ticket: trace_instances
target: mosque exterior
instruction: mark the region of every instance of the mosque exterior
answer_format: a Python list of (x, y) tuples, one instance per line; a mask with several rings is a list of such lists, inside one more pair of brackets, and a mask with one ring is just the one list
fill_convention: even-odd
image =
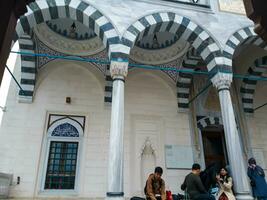
[(237, 199), (251, 199), (250, 188), (246, 173), (246, 160), (253, 155), (262, 167), (267, 171), (267, 105), (267, 84), (267, 45), (253, 32), (253, 23), (245, 17), (241, 0), (81, 0), (37, 0), (28, 6), (28, 12), (18, 21), (13, 43), (18, 42), (20, 48), (13, 73), (20, 83), (21, 89), (12, 81), (9, 90), (0, 129), (0, 180), (11, 180), (9, 197), (32, 199), (63, 199), (121, 199), (144, 195), (143, 190), (146, 179), (156, 166), (164, 167), (163, 177), (168, 188), (174, 193), (181, 193), (180, 186), (192, 163), (197, 162), (204, 168), (215, 162), (222, 166), (229, 165), (231, 170)]

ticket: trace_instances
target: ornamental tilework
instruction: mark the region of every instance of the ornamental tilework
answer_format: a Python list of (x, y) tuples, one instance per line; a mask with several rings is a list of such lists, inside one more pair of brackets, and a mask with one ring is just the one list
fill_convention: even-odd
[[(98, 69), (106, 78), (105, 93), (104, 102), (109, 104), (112, 100), (112, 80), (110, 76), (109, 67), (110, 66), (106, 64), (102, 64), (101, 62), (99, 63), (91, 63), (91, 65), (92, 65)], [(40, 54), (45, 54), (53, 56), (68, 56), (68, 55), (58, 52), (52, 49), (47, 46), (37, 38), (36, 37), (37, 49), (37, 53)], [(80, 56), (80, 58), (97, 60), (101, 61), (106, 60), (104, 61), (108, 61), (108, 56), (106, 50), (91, 56)], [(37, 59), (37, 68), (40, 69), (46, 64), (51, 61), (55, 60), (55, 58), (51, 58), (43, 56), (38, 56)]]
[[(37, 43), (37, 53), (40, 54), (45, 54), (53, 56), (68, 56), (64, 54), (53, 50), (47, 46), (42, 42), (40, 40), (36, 39)], [(55, 58), (51, 58), (43, 56), (37, 56), (37, 67), (38, 71), (40, 69), (49, 62), (55, 60)]]
[[(58, 52), (52, 49), (46, 45), (37, 38), (36, 37), (37, 49), (37, 53), (40, 54), (46, 54), (52, 56), (64, 56), (62, 57), (71, 56), (60, 52)], [(108, 60), (108, 56), (106, 51), (105, 50), (97, 54), (90, 56), (79, 56), (79, 58), (90, 59), (99, 60), (99, 61), (103, 60), (107, 61)], [(38, 56), (37, 59), (37, 63), (38, 69), (41, 69), (46, 64), (51, 61), (57, 59), (55, 58), (51, 58), (43, 56)], [(107, 70), (107, 66), (106, 64), (96, 63), (90, 63), (94, 66), (99, 70), (105, 75)]]
[[(180, 59), (177, 59), (175, 60), (165, 64), (157, 65), (157, 67), (160, 67), (162, 72), (163, 72), (169, 76), (174, 82), (176, 81), (178, 72), (175, 70), (179, 70), (180, 68)], [(132, 60), (131, 58), (130, 60), (129, 69), (129, 71), (135, 67), (131, 66), (130, 65), (133, 64), (141, 64), (137, 62)], [(166, 70), (163, 69), (166, 68)], [(171, 69), (168, 69), (169, 68)]]
[(61, 124), (54, 129), (51, 135), (51, 136), (64, 137), (79, 137), (79, 133), (77, 129), (72, 125), (68, 123), (64, 123), (62, 124)]

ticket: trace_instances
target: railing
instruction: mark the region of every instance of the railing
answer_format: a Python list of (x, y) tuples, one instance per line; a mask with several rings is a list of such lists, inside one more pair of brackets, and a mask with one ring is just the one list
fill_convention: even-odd
[(210, 0), (160, 0), (162, 1), (166, 1), (170, 2), (179, 3), (187, 5), (200, 6), (198, 7), (210, 8)]

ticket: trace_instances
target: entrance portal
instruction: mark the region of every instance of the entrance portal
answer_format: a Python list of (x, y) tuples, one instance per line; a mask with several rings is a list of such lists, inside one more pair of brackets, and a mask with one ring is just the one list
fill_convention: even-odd
[(219, 164), (218, 165), (218, 166), (223, 167), (228, 164), (227, 154), (225, 142), (224, 134), (223, 130), (219, 129), (211, 130), (207, 129), (203, 129), (205, 130), (202, 130), (202, 138), (204, 155), (205, 163), (206, 167), (213, 163)]

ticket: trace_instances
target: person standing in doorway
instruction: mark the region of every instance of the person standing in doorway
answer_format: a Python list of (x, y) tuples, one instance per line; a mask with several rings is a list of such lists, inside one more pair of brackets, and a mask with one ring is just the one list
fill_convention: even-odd
[(265, 178), (265, 174), (263, 170), (260, 166), (256, 164), (256, 160), (254, 158), (250, 158), (248, 161), (248, 169), (247, 174), (250, 179), (250, 183), (252, 188), (253, 196), (257, 198), (257, 200), (267, 200), (267, 186)]
[(154, 173), (150, 174), (146, 182), (146, 184), (144, 190), (145, 195), (147, 200), (166, 200), (165, 183), (163, 179), (161, 177), (163, 173), (163, 169), (160, 167), (156, 167), (154, 171)]

